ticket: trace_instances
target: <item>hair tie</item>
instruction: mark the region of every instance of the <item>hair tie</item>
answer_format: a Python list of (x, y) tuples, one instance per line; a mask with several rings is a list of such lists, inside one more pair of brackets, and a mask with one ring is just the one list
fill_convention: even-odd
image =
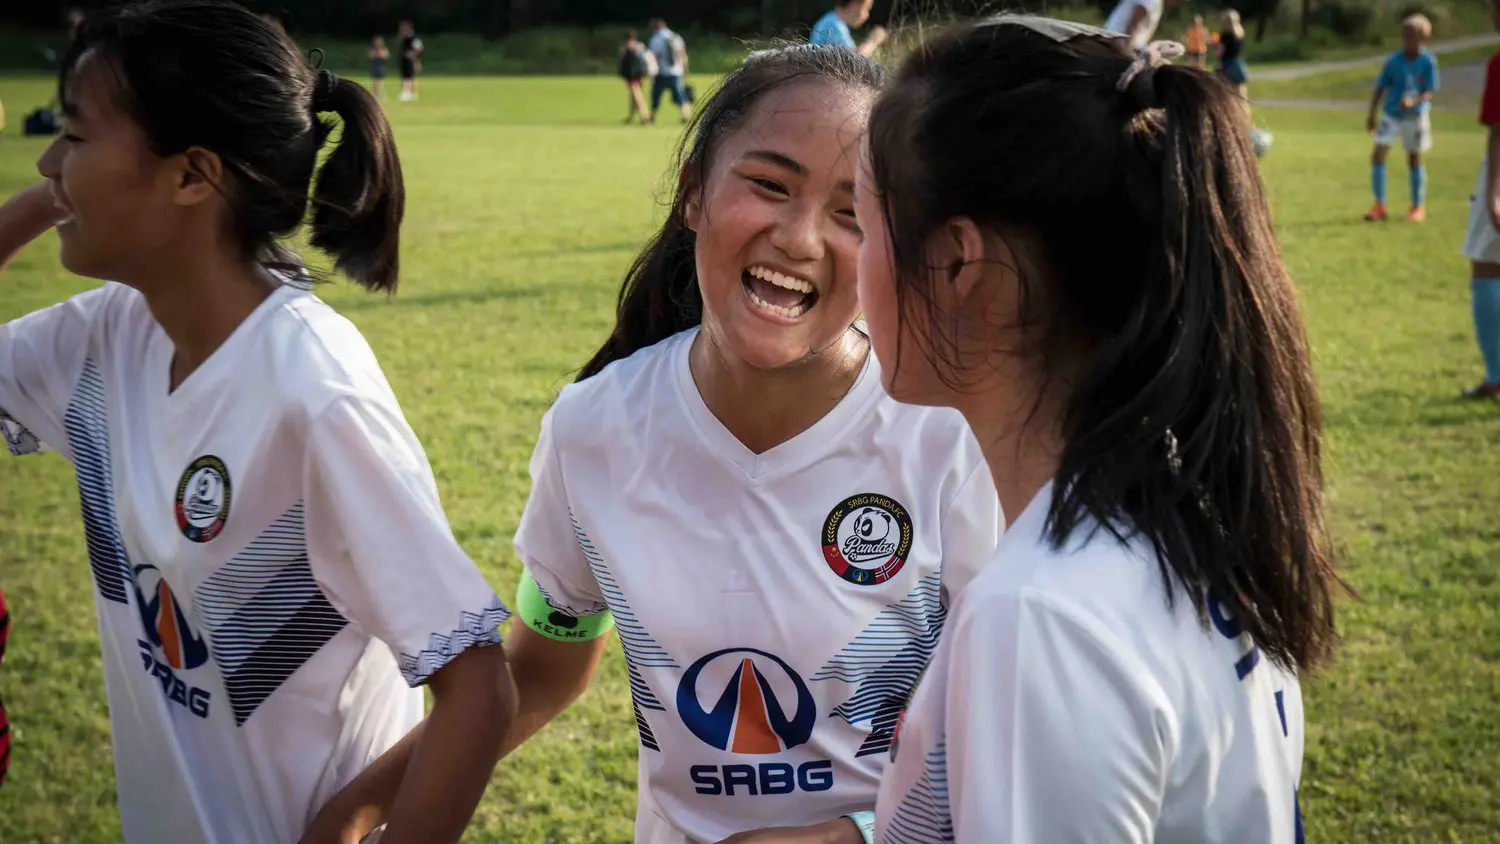
[(315, 112), (331, 111), (330, 105), (335, 91), (340, 81), (337, 75), (327, 70), (319, 70), (317, 74), (312, 97), (312, 107)]
[(1136, 59), (1129, 65), (1116, 82), (1116, 90), (1122, 93), (1128, 91), (1137, 77), (1169, 63), (1173, 59), (1184, 54), (1185, 50), (1183, 44), (1173, 41), (1155, 41), (1136, 51)]

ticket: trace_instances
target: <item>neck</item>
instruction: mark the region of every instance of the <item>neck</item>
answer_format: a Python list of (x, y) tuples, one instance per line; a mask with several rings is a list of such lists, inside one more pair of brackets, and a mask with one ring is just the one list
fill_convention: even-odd
[(1014, 521), (1045, 485), (1057, 475), (1064, 444), (1061, 427), (1062, 397), (1049, 390), (1039, 405), (1035, 400), (1036, 393), (1016, 389), (1017, 379), (1008, 384), (983, 388), (965, 396), (958, 407), (979, 443), (995, 484), (1001, 508), (1007, 522)]
[(860, 333), (851, 329), (829, 348), (795, 364), (771, 370), (755, 368), (729, 352), (706, 331), (699, 331), (690, 352), (690, 368), (696, 385), (708, 409), (745, 447), (758, 454), (789, 440), (811, 427), (839, 403), (855, 383), (868, 355), (868, 342)]
[(275, 283), (260, 267), (234, 259), (222, 251), (189, 251), (186, 257), (164, 266), (156, 266), (125, 283), (141, 291), (154, 318), (174, 345), (174, 353), (170, 376), (170, 388), (174, 390), (215, 351), (275, 288)]

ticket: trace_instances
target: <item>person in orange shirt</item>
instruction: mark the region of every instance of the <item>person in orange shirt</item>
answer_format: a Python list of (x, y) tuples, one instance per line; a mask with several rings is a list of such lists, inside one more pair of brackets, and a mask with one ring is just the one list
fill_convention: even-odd
[(1188, 61), (1191, 66), (1200, 69), (1206, 68), (1206, 58), (1210, 36), (1201, 15), (1194, 15), (1191, 25), (1185, 30), (1183, 40)]

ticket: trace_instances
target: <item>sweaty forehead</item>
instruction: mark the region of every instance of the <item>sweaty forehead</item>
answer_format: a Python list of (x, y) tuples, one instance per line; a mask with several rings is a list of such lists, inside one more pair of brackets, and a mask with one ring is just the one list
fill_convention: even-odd
[(854, 150), (866, 127), (873, 94), (838, 84), (811, 81), (791, 84), (766, 94), (749, 112), (738, 130), (725, 143), (736, 155), (752, 149), (801, 150), (844, 154)]

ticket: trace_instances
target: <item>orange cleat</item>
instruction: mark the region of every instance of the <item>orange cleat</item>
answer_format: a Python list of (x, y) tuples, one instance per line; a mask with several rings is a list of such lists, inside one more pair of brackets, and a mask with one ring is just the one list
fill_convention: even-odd
[(1377, 203), (1365, 214), (1363, 219), (1368, 222), (1383, 222), (1388, 220), (1388, 213), (1386, 207), (1383, 203)]
[(1425, 209), (1421, 207), (1414, 207), (1409, 212), (1407, 216), (1407, 221), (1417, 223), (1425, 221), (1426, 217)]

